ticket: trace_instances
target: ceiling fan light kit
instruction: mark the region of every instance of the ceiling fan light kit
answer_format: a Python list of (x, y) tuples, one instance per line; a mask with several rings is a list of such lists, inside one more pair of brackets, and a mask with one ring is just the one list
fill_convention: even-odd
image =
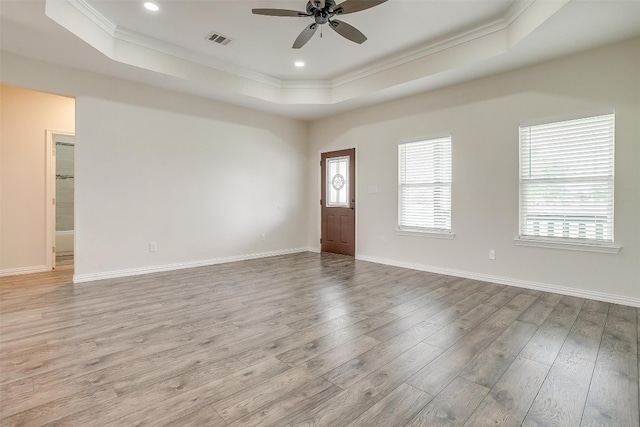
[(356, 43), (360, 44), (367, 40), (366, 36), (354, 27), (340, 20), (334, 19), (336, 15), (343, 15), (368, 9), (386, 2), (388, 0), (347, 0), (336, 6), (335, 0), (310, 0), (307, 4), (305, 12), (283, 9), (253, 9), (252, 14), (283, 17), (307, 17), (312, 18), (314, 22), (306, 26), (295, 41), (292, 47), (298, 49), (304, 46), (311, 38), (320, 25), (329, 24), (329, 27), (345, 38)]

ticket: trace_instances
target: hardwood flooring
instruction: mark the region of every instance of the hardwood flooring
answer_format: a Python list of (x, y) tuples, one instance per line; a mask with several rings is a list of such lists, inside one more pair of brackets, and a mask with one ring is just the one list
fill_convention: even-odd
[(170, 272), (72, 285), (70, 268), (34, 275), (3, 278), (0, 288), (0, 424), (4, 426), (318, 426), (594, 426), (639, 427), (638, 312), (635, 308), (368, 263), (337, 255), (305, 253)]
[(57, 255), (56, 258), (56, 269), (73, 267), (74, 263), (74, 255), (72, 254), (68, 254), (64, 255)]

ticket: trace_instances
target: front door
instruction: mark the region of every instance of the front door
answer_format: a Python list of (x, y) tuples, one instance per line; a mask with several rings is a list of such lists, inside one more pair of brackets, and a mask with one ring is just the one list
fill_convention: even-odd
[(321, 205), (321, 251), (355, 256), (355, 149), (348, 149), (321, 154), (321, 190), (322, 194)]

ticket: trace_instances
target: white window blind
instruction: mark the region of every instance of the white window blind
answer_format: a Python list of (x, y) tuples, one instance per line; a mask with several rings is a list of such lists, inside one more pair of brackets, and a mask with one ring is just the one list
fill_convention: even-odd
[(598, 116), (546, 124), (520, 127), (520, 238), (544, 239), (601, 244), (613, 244), (614, 176), (614, 114)]
[(399, 228), (407, 230), (446, 232), (451, 231), (451, 179), (452, 171), (451, 148), (451, 136), (429, 140), (399, 144)]

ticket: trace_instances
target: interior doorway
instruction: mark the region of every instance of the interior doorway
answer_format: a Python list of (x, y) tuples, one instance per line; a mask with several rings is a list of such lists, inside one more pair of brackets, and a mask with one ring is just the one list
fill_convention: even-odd
[(73, 132), (47, 131), (51, 155), (49, 179), (50, 183), (51, 204), (52, 208), (50, 213), (51, 223), (51, 238), (52, 248), (51, 269), (73, 268), (74, 262), (75, 223), (74, 214), (75, 170), (75, 136)]
[(355, 183), (356, 179), (355, 168), (355, 149), (346, 149), (321, 154), (321, 251), (355, 256), (355, 212), (356, 204)]

